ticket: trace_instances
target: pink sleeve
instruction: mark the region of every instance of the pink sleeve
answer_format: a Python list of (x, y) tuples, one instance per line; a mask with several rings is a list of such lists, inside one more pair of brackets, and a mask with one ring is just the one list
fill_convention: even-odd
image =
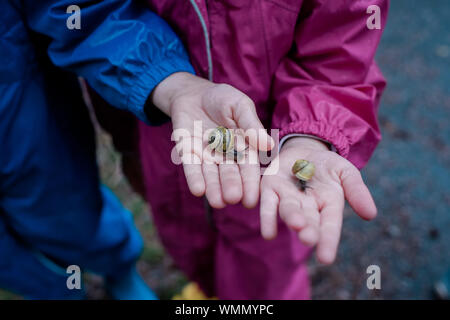
[[(288, 56), (281, 61), (275, 75), (272, 94), (276, 103), (271, 126), (280, 129), (280, 137), (294, 133), (310, 134), (331, 142), (341, 156), (346, 158), (360, 169), (366, 164), (381, 138), (377, 117), (377, 110), (380, 97), (386, 83), (373, 58), (386, 22), (389, 0), (305, 0), (295, 33), (295, 44)], [(365, 12), (370, 5), (377, 5), (381, 10), (381, 29), (368, 29), (366, 22), (371, 15)]]

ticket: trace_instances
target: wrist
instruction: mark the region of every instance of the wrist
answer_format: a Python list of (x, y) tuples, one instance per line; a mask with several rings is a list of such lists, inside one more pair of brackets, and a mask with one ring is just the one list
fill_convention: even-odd
[(176, 72), (167, 77), (156, 86), (153, 90), (150, 96), (151, 101), (156, 107), (169, 116), (171, 115), (170, 109), (172, 102), (175, 98), (177, 94), (181, 91), (188, 81), (192, 80), (195, 76), (189, 73), (185, 72)]
[(328, 145), (324, 142), (317, 139), (312, 138), (308, 137), (293, 137), (285, 141), (281, 149), (281, 150), (293, 148), (304, 148), (316, 150), (321, 151), (328, 151), (330, 150)]

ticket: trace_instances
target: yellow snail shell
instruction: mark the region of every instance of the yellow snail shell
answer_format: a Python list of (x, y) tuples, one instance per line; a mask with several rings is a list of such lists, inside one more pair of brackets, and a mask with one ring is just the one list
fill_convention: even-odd
[(313, 163), (303, 159), (302, 159), (295, 161), (295, 162), (292, 168), (292, 173), (300, 180), (305, 182), (310, 180), (313, 176), (315, 172), (315, 166)]
[(221, 125), (213, 130), (210, 134), (208, 138), (208, 143), (211, 148), (219, 152), (223, 153), (227, 153), (234, 150), (234, 136), (233, 131), (226, 128)]

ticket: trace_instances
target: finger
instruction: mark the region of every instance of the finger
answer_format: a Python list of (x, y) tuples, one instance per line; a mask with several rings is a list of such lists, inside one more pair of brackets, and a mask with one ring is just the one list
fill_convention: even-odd
[(373, 199), (367, 187), (364, 183), (361, 175), (359, 171), (352, 165), (342, 171), (340, 176), (345, 196), (350, 205), (357, 214), (362, 218), (366, 220), (370, 220), (376, 217), (377, 213), (377, 209)]
[(258, 150), (265, 151), (271, 150), (274, 146), (274, 142), (272, 138), (267, 133), (257, 115), (255, 106), (252, 100), (249, 97), (245, 96), (240, 99), (236, 106), (234, 108), (233, 116), (238, 128), (245, 130), (247, 135), (253, 132), (257, 135), (257, 139), (249, 139), (249, 144), (253, 147)]
[(260, 220), (261, 234), (264, 239), (270, 240), (275, 238), (277, 234), (277, 213), (279, 201), (279, 197), (272, 189), (266, 188), (262, 188), (260, 204)]
[(205, 183), (203, 175), (201, 166), (202, 158), (201, 139), (194, 137), (189, 136), (187, 137), (183, 137), (177, 141), (176, 145), (176, 149), (179, 155), (182, 162), (185, 175), (189, 189), (193, 195), (199, 197), (205, 194)]
[(259, 195), (260, 179), (260, 169), (259, 162), (253, 162), (256, 152), (251, 148), (248, 152), (248, 156), (245, 160), (245, 163), (239, 164), (239, 168), (242, 180), (243, 188), (243, 196), (242, 201), (243, 205), (247, 208), (252, 208), (256, 206), (258, 202)]
[(245, 132), (241, 129), (234, 129), (234, 146), (237, 151), (243, 151), (246, 149)]
[[(195, 154), (187, 153), (182, 156), (181, 159), (183, 163), (183, 167), (188, 186), (191, 193), (195, 196), (199, 197), (205, 194), (205, 183), (200, 162), (200, 158)], [(189, 158), (194, 159), (195, 162), (190, 162), (185, 158)], [(188, 164), (190, 163), (197, 163), (195, 164)]]
[(299, 238), (305, 245), (312, 246), (316, 245), (319, 239), (319, 234), (320, 218), (318, 210), (314, 207), (308, 204), (305, 206), (304, 202), (309, 200), (304, 200), (302, 207), (302, 213), (306, 220), (306, 225), (299, 233)]
[(226, 203), (231, 204), (235, 204), (242, 200), (242, 182), (238, 166), (234, 163), (225, 163), (220, 165), (219, 166), (219, 173), (222, 191), (223, 191), (223, 197)]
[(316, 254), (319, 261), (324, 264), (331, 264), (335, 260), (340, 237), (342, 225), (344, 202), (343, 198), (340, 205), (339, 201), (332, 204), (326, 206), (322, 209), (320, 214), (321, 218), (320, 229), (320, 238)]
[(301, 209), (300, 200), (294, 196), (289, 196), (281, 195), (280, 198), (280, 203), (279, 208), (280, 216), (285, 223), (291, 228), (296, 231), (299, 231), (306, 226), (306, 220), (303, 214)]
[(222, 208), (226, 206), (223, 196), (220, 182), (218, 166), (213, 163), (211, 164), (203, 163), (202, 168), (204, 178), (206, 186), (206, 190), (205, 193), (209, 203), (212, 207), (218, 209)]
[(298, 235), (302, 243), (308, 246), (312, 247), (316, 245), (319, 239), (319, 233), (317, 229), (317, 228), (308, 225), (308, 226), (301, 230)]

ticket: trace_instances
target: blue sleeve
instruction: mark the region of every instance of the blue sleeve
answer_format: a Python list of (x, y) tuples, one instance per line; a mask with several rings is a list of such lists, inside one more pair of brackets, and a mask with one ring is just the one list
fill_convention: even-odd
[[(145, 112), (144, 108), (150, 94), (156, 85), (172, 73), (182, 71), (194, 73), (187, 54), (181, 42), (165, 21), (136, 1), (128, 0), (109, 0), (101, 1), (79, 0), (23, 0), (22, 7), (29, 27), (34, 31), (50, 37), (51, 42), (48, 48), (48, 54), (51, 60), (56, 66), (69, 70), (86, 79), (92, 88), (113, 106), (133, 112), (137, 117), (145, 122), (152, 124), (151, 112)], [(67, 8), (72, 5), (80, 6), (80, 29), (69, 29), (66, 24), (67, 20), (73, 13), (67, 13)]]

